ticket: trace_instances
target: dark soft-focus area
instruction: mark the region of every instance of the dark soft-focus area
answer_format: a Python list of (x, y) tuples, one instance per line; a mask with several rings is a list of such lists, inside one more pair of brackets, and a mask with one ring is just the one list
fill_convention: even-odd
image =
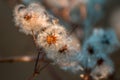
[[(19, 56), (28, 55), (37, 55), (37, 53), (31, 36), (27, 36), (22, 33), (20, 33), (16, 27), (15, 27), (13, 19), (13, 7), (16, 6), (14, 5), (20, 1), (10, 0), (0, 0), (0, 58), (5, 57)], [(0, 63), (0, 80), (26, 80), (32, 73), (34, 69), (34, 62), (19, 62), (11, 63), (7, 62), (9, 63)], [(45, 69), (40, 72), (40, 74), (36, 80), (80, 80), (79, 75), (80, 74), (75, 74), (68, 71), (64, 71), (59, 68), (58, 66), (48, 65)], [(115, 75), (116, 79), (119, 80), (120, 80), (120, 49), (113, 54), (112, 53), (111, 57), (115, 65), (115, 71), (116, 69)], [(120, 1), (118, 0), (113, 1), (111, 8), (108, 2), (109, 7), (108, 12), (112, 11), (113, 7), (117, 5), (119, 8), (120, 4)], [(106, 20), (108, 20), (107, 18)]]

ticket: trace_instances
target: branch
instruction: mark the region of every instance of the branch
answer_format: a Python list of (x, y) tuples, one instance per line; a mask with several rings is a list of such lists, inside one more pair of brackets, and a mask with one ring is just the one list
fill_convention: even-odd
[[(17, 56), (7, 57), (3, 57), (5, 58), (0, 57), (0, 63), (6, 63), (19, 62), (35, 62), (37, 58), (35, 57), (37, 56), (33, 56), (27, 55), (29, 56)], [(50, 60), (44, 59), (44, 62), (52, 62)], [(37, 60), (41, 60), (41, 58), (40, 58)]]

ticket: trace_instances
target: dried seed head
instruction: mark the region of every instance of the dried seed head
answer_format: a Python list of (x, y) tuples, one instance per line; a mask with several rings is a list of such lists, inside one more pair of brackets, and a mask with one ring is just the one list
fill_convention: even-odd
[(91, 76), (96, 80), (100, 80), (104, 78), (106, 78), (113, 73), (114, 69), (113, 67), (114, 67), (112, 62), (109, 58), (105, 57), (107, 58), (104, 58), (104, 61), (102, 58), (97, 61), (97, 64), (100, 64), (98, 65), (96, 65), (93, 69), (91, 73)]
[(66, 35), (66, 31), (62, 26), (58, 25), (51, 25), (49, 29), (48, 27), (44, 32), (40, 33), (39, 33), (37, 41), (38, 41), (38, 45), (39, 45), (45, 48), (46, 51), (49, 52), (48, 50), (51, 49), (57, 51), (64, 45), (65, 41), (66, 40), (64, 40)]
[[(48, 15), (46, 11), (40, 4), (36, 3), (32, 3), (30, 4), (29, 5), (25, 7), (24, 5), (18, 5), (15, 7), (14, 14), (14, 19), (17, 26), (19, 26), (20, 30), (21, 31), (25, 33), (26, 34), (32, 34), (32, 30), (36, 35), (43, 30), (40, 29), (47, 28), (51, 25), (52, 25), (52, 22), (48, 22), (47, 20), (52, 16), (49, 16), (49, 13)], [(20, 9), (19, 11), (17, 10)]]

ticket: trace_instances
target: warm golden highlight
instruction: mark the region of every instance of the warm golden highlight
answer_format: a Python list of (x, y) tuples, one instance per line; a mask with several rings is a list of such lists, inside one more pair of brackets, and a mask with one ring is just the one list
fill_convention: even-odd
[(54, 44), (56, 43), (57, 39), (57, 38), (54, 33), (54, 35), (50, 34), (52, 35), (48, 35), (46, 38), (46, 40), (49, 45)]

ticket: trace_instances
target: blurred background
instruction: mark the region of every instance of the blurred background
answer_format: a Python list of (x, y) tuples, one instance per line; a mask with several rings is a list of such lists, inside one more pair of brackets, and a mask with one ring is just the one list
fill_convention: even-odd
[[(16, 27), (15, 27), (13, 19), (13, 10), (15, 5), (21, 3), (29, 4), (30, 0), (0, 0), (0, 58), (16, 56), (20, 56), (29, 55), (37, 56), (37, 52), (36, 50), (31, 36), (27, 36), (22, 33), (20, 33)], [(41, 3), (46, 6), (46, 7), (50, 13), (55, 15), (62, 20), (60, 21), (66, 23), (62, 23), (68, 26), (71, 25), (81, 25), (80, 21), (81, 22), (83, 22), (86, 15), (85, 7), (82, 3), (81, 6), (84, 8), (79, 7), (76, 1), (75, 0), (71, 0), (72, 5), (67, 3), (67, 0), (39, 0), (43, 2)], [(34, 62), (19, 62), (11, 63), (7, 62), (5, 63), (0, 63), (0, 80), (26, 80), (32, 73), (34, 69)], [(120, 36), (120, 0), (108, 0), (106, 5), (104, 9), (105, 11), (104, 15), (100, 21), (92, 25), (98, 26), (96, 27), (105, 26), (113, 26), (114, 29), (115, 29), (118, 36), (119, 38)], [(79, 75), (80, 74), (75, 74), (68, 71), (64, 71), (59, 68), (58, 66), (49, 65), (43, 70), (42, 70), (40, 74), (36, 80), (80, 80)], [(111, 57), (115, 65), (115, 80), (120, 80), (120, 50), (118, 50), (111, 55)], [(70, 12), (71, 10), (71, 14), (73, 13), (72, 17), (69, 17), (68, 12)], [(81, 11), (80, 10), (84, 11), (80, 14), (83, 16), (78, 15)], [(80, 27), (81, 30), (84, 27)], [(115, 26), (117, 27), (114, 28), (114, 25)], [(103, 27), (101, 28), (105, 28), (107, 27)], [(99, 8), (99, 7), (100, 6), (96, 7)], [(78, 0), (81, 1), (83, 0)], [(49, 3), (50, 5), (47, 4)], [(57, 5), (57, 9), (56, 7)], [(60, 13), (59, 11), (60, 9)]]

